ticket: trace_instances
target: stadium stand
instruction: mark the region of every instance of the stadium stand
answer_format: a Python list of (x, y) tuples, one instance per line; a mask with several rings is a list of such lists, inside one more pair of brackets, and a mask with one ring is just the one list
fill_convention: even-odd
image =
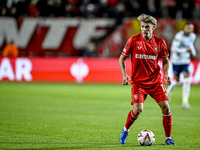
[(199, 19), (199, 14), (194, 13), (199, 11), (200, 0), (181, 0), (183, 1), (177, 0), (142, 0), (144, 1), (136, 0), (5, 0), (0, 2), (0, 12), (1, 16), (9, 16), (17, 18), (24, 16), (45, 16), (56, 17), (60, 16), (73, 17), (82, 17), (86, 18), (99, 17), (120, 18), (127, 17), (132, 17), (137, 16), (142, 13), (150, 14), (155, 17), (162, 17), (194, 19)]

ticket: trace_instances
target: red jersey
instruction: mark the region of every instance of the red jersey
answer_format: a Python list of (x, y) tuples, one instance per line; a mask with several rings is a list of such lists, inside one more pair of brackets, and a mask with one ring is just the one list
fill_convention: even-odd
[(159, 81), (161, 81), (160, 67), (158, 63), (159, 58), (164, 57), (168, 57), (169, 55), (166, 44), (164, 40), (154, 35), (152, 35), (152, 39), (148, 42), (142, 37), (142, 33), (141, 33), (139, 34), (128, 39), (128, 40), (123, 50), (122, 55), (127, 56), (131, 55), (132, 69), (132, 73), (131, 77), (132, 83), (134, 83), (141, 86), (147, 88), (149, 84), (150, 85), (154, 84)]

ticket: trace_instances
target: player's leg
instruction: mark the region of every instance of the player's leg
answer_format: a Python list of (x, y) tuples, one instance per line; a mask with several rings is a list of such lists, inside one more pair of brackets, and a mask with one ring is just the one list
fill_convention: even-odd
[(170, 110), (169, 105), (167, 100), (162, 101), (158, 102), (159, 107), (160, 106), (163, 116), (163, 125), (165, 132), (166, 140), (169, 138), (171, 138), (172, 120), (171, 114)]
[(172, 118), (170, 109), (168, 99), (167, 93), (165, 87), (162, 83), (160, 83), (153, 89), (151, 89), (151, 91), (150, 96), (155, 99), (158, 104), (160, 107), (162, 112), (163, 118), (163, 125), (165, 132), (165, 138), (166, 136), (165, 140), (166, 144), (171, 145), (176, 145), (172, 139), (171, 138), (172, 122)]
[(170, 99), (171, 93), (178, 84), (179, 86), (179, 76), (175, 76), (175, 80), (172, 81), (171, 85), (168, 86), (167, 91), (168, 96)]
[(122, 130), (119, 140), (121, 144), (125, 144), (128, 136), (128, 133), (132, 124), (133, 124), (138, 117), (141, 112), (142, 112), (143, 108), (143, 103), (147, 96), (146, 94), (142, 94), (142, 92), (139, 93), (138, 91), (143, 91), (143, 89), (141, 89), (134, 84), (132, 86), (132, 102), (131, 104), (133, 105), (133, 109), (129, 112), (127, 118), (124, 128)]
[(129, 130), (131, 126), (138, 117), (141, 112), (142, 112), (143, 108), (143, 103), (134, 103), (133, 106), (133, 108), (129, 113), (127, 117), (127, 120), (125, 126), (125, 130), (129, 131), (127, 130)]
[(127, 118), (126, 123), (123, 129), (122, 130), (119, 140), (121, 144), (125, 144), (128, 136), (129, 131), (131, 126), (135, 121), (138, 117), (141, 112), (142, 112), (143, 108), (143, 103), (134, 103), (133, 105), (133, 109), (129, 112)]
[(180, 70), (179, 72), (180, 68), (180, 65), (173, 65), (173, 70), (175, 77), (175, 81), (174, 79), (169, 87), (168, 85), (167, 91), (168, 97), (170, 100), (171, 94), (171, 93), (176, 86), (179, 85), (179, 78)]
[(171, 138), (172, 122), (172, 118), (170, 108), (168, 102), (168, 100), (164, 100), (166, 101), (162, 101), (158, 102), (159, 105), (162, 111), (163, 117), (163, 125), (165, 132), (165, 141), (167, 145), (176, 145), (172, 139)]
[(183, 82), (182, 93), (182, 108), (186, 109), (190, 109), (189, 101), (190, 89), (191, 85), (190, 84), (190, 76), (189, 72), (183, 71), (184, 78)]

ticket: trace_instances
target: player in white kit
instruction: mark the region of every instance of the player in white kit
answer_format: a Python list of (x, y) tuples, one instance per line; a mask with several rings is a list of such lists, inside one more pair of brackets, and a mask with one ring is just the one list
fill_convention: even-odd
[(179, 81), (180, 73), (183, 73), (184, 78), (183, 82), (182, 93), (182, 108), (186, 109), (190, 109), (189, 101), (190, 89), (190, 80), (189, 65), (191, 61), (191, 57), (195, 59), (196, 53), (194, 46), (194, 42), (196, 38), (196, 36), (194, 32), (193, 34), (194, 27), (192, 23), (188, 22), (187, 22), (184, 27), (184, 29), (178, 32), (175, 36), (172, 42), (171, 51), (171, 61), (173, 65), (173, 71), (175, 76), (175, 80), (171, 82), (173, 83), (168, 87), (167, 91), (169, 99), (170, 97), (171, 92), (178, 84), (179, 86)]

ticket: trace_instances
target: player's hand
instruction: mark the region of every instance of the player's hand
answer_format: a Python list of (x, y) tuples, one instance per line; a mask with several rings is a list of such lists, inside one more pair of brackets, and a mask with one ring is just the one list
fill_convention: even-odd
[(128, 80), (130, 80), (130, 77), (127, 75), (123, 77), (123, 81), (122, 84), (124, 85), (128, 85), (129, 84)]
[(189, 52), (191, 54), (193, 52), (191, 51), (193, 50), (189, 49), (186, 51)]
[(168, 76), (166, 76), (165, 78), (168, 86), (169, 85), (171, 84), (171, 78)]

